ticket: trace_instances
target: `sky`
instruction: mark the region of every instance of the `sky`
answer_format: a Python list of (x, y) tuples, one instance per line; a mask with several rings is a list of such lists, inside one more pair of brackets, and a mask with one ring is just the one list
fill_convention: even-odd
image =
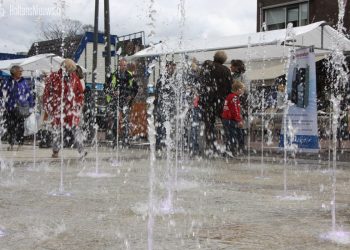
[[(124, 1), (110, 0), (110, 10), (111, 34), (119, 36), (141, 31), (145, 31), (146, 37), (146, 43), (162, 41), (173, 37), (196, 38), (219, 37), (256, 32), (256, 0), (140, 0), (130, 0)], [(84, 24), (93, 24), (95, 0), (0, 0), (0, 52), (6, 53), (27, 52), (32, 43), (41, 39), (41, 26), (48, 22), (59, 22), (63, 18), (78, 20)], [(99, 29), (103, 31), (103, 0), (100, 0), (100, 9)], [(150, 13), (154, 18), (153, 22), (149, 17)], [(59, 8), (63, 3), (65, 8)], [(154, 24), (153, 28), (150, 23)], [(150, 36), (153, 31), (154, 35)]]

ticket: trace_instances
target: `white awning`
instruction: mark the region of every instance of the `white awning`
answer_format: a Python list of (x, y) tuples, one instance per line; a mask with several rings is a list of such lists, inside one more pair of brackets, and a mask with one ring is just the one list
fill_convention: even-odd
[(316, 55), (325, 54), (334, 47), (336, 41), (341, 50), (346, 51), (350, 51), (350, 41), (344, 35), (339, 33), (331, 27), (326, 24), (322, 21), (315, 23), (290, 29), (284, 29), (225, 37), (219, 37), (203, 39), (197, 39), (180, 41), (179, 39), (168, 40), (145, 49), (135, 54), (130, 58), (159, 56), (160, 55), (179, 54), (183, 53), (196, 57), (199, 61), (210, 60), (213, 58), (213, 51), (222, 50), (226, 51), (229, 59), (255, 60), (262, 60), (265, 58), (274, 59), (286, 57), (288, 54), (289, 47), (284, 45), (285, 41), (289, 42), (294, 40), (294, 45), (298, 47), (310, 46), (314, 46)]
[[(245, 74), (247, 78), (247, 79), (255, 81), (258, 80), (272, 80), (286, 73), (287, 71), (286, 66), (286, 60), (276, 59), (274, 60), (258, 61), (250, 62), (250, 64), (247, 69)], [(320, 56), (316, 56), (315, 60), (316, 62), (321, 60), (325, 58), (325, 56), (323, 55), (318, 55)]]
[[(38, 74), (45, 73), (49, 73), (53, 71), (57, 71), (59, 70), (64, 59), (61, 57), (51, 53), (46, 54), (41, 54), (26, 58), (7, 60), (0, 61), (0, 70), (5, 70), (3, 71), (8, 72), (12, 66), (17, 65), (21, 66), (23, 69), (23, 77), (29, 77), (33, 74), (38, 73)], [(83, 72), (87, 72), (85, 68), (81, 67)]]

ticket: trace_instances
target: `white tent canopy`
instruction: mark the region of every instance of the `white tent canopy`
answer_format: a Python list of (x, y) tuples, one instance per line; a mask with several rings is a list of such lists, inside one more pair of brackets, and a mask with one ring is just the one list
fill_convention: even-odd
[[(41, 54), (26, 58), (17, 59), (0, 61), (0, 70), (9, 71), (12, 66), (17, 65), (21, 66), (23, 69), (23, 76), (25, 77), (29, 77), (32, 75), (44, 73), (49, 73), (53, 71), (57, 71), (59, 70), (64, 59), (61, 57), (51, 53), (47, 53), (49, 54)], [(82, 68), (85, 73), (87, 71), (83, 68)]]
[[(313, 46), (318, 60), (328, 53), (336, 47), (344, 51), (350, 51), (350, 41), (344, 36), (322, 21), (304, 26), (294, 28), (239, 35), (219, 38), (217, 37), (213, 38), (188, 40), (180, 41), (177, 39), (165, 41), (143, 50), (132, 56), (132, 58), (180, 54), (184, 53), (190, 57), (195, 57), (200, 63), (207, 59), (212, 60), (214, 51), (221, 50), (225, 50), (229, 60), (234, 59), (240, 59), (247, 62), (249, 59), (251, 69), (246, 72), (250, 79), (272, 79), (284, 73), (283, 60), (288, 57), (289, 49), (291, 44), (297, 47), (306, 47)], [(265, 75), (259, 74), (259, 72), (252, 72), (257, 70), (261, 71), (264, 66)]]

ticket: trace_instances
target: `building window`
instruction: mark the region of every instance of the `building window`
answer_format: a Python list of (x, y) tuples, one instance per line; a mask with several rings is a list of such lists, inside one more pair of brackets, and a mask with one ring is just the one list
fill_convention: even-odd
[(269, 30), (282, 29), (286, 27), (285, 24), (285, 8), (274, 8), (276, 9), (271, 9), (266, 11), (265, 14), (265, 19), (268, 31)]
[(304, 4), (300, 4), (300, 26), (307, 25), (308, 23), (308, 3), (302, 3)]
[(264, 11), (264, 19), (268, 30), (273, 30), (286, 28), (288, 23), (293, 23), (293, 27), (302, 26), (308, 24), (308, 3), (299, 3), (301, 4), (296, 4), (288, 6), (278, 7), (266, 9)]

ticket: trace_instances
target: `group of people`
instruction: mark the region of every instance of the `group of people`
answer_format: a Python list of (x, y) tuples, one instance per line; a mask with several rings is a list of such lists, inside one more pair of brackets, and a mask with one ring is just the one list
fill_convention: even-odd
[[(156, 146), (158, 150), (165, 146), (168, 135), (172, 134), (176, 117), (185, 110), (191, 125), (185, 128), (186, 133), (189, 134), (188, 146), (193, 154), (199, 154), (199, 136), (201, 124), (204, 124), (204, 132), (206, 153), (210, 155), (220, 153), (217, 141), (217, 131), (215, 125), (218, 118), (222, 121), (227, 155), (235, 156), (244, 150), (244, 122), (245, 112), (243, 107), (245, 102), (244, 93), (245, 87), (242, 81), (242, 74), (246, 71), (242, 60), (232, 60), (230, 69), (223, 64), (227, 61), (227, 56), (224, 51), (217, 51), (214, 56), (214, 61), (207, 60), (199, 67), (198, 62), (193, 61), (187, 74), (181, 77), (186, 79), (187, 85), (185, 93), (181, 93), (176, 73), (176, 63), (167, 61), (165, 72), (156, 83), (155, 96)], [(2, 83), (0, 95), (5, 118), (9, 145), (8, 150), (12, 150), (16, 142), (20, 148), (23, 144), (24, 132), (24, 122), (27, 117), (38, 109), (44, 113), (45, 119), (50, 121), (52, 132), (52, 157), (57, 158), (61, 147), (62, 135), (62, 130), (69, 130), (80, 155), (85, 156), (86, 152), (83, 147), (82, 114), (84, 103), (84, 97), (85, 85), (81, 68), (70, 59), (65, 59), (57, 72), (53, 72), (45, 78), (44, 91), (33, 91), (34, 87), (22, 77), (22, 67), (14, 66), (10, 69), (11, 77)], [(134, 68), (123, 57), (119, 62), (118, 70), (111, 75), (106, 84), (104, 90), (107, 106), (107, 111), (115, 144), (118, 139), (119, 128), (123, 145), (128, 146), (130, 138), (130, 113), (132, 104), (139, 88), (134, 76)], [(183, 102), (186, 100), (188, 104), (184, 109)], [(177, 110), (180, 106), (184, 110)]]
[[(43, 120), (50, 124), (50, 146), (52, 146), (52, 157), (57, 159), (61, 147), (69, 140), (68, 144), (76, 147), (83, 158), (87, 153), (84, 149), (83, 110), (85, 103), (85, 92), (91, 92), (85, 89), (84, 74), (80, 66), (70, 59), (65, 59), (62, 63), (61, 68), (56, 72), (52, 72), (36, 83), (26, 80), (22, 75), (23, 69), (18, 65), (12, 66), (10, 70), (11, 75), (8, 79), (1, 82), (0, 90), (0, 104), (2, 117), (9, 145), (8, 150), (10, 151), (14, 150), (14, 145), (18, 144), (17, 151), (21, 148), (23, 144), (25, 131), (25, 122), (33, 113), (37, 121), (40, 113)], [(120, 120), (122, 133), (123, 145), (129, 144), (130, 116), (131, 105), (138, 91), (138, 85), (134, 77), (134, 64), (129, 64), (123, 57), (119, 62), (119, 66), (117, 71), (111, 74), (105, 87), (105, 95), (108, 108), (108, 115), (112, 121), (111, 129), (114, 136), (114, 143), (117, 139), (117, 130), (118, 120)]]
[[(196, 154), (200, 153), (198, 140), (200, 131), (200, 124), (204, 123), (205, 149), (205, 154), (210, 155), (215, 155), (223, 153), (229, 156), (235, 156), (244, 152), (244, 119), (246, 115), (245, 106), (246, 105), (245, 86), (242, 81), (245, 70), (244, 63), (240, 60), (232, 60), (230, 69), (224, 65), (227, 59), (227, 54), (223, 51), (217, 51), (214, 56), (214, 60), (205, 60), (201, 66), (194, 60), (191, 64), (188, 71), (178, 79), (176, 73), (176, 63), (167, 61), (165, 73), (157, 82), (155, 94), (156, 147), (159, 150), (166, 145), (166, 137), (170, 137), (174, 130), (173, 125), (178, 114), (187, 111), (190, 126), (187, 126), (185, 130), (190, 136), (184, 136), (188, 138), (187, 144), (192, 154)], [(224, 137), (226, 148), (225, 152), (219, 149), (217, 138), (218, 132), (215, 124), (218, 119), (221, 119), (224, 129)], [(184, 78), (186, 83), (185, 91), (180, 90), (178, 81), (183, 81)], [(168, 129), (169, 133), (165, 133)]]
[(18, 65), (12, 66), (10, 70), (10, 78), (2, 82), (0, 94), (2, 116), (5, 118), (5, 124), (9, 146), (8, 151), (14, 150), (14, 146), (17, 142), (18, 150), (23, 146), (25, 124), (25, 120), (33, 114), (37, 120), (37, 113), (42, 113), (45, 120), (49, 120), (51, 124), (53, 137), (52, 140), (52, 157), (57, 159), (61, 146), (61, 128), (72, 131), (78, 151), (83, 156), (87, 155), (83, 147), (83, 142), (81, 128), (82, 107), (84, 104), (84, 92), (85, 86), (81, 69), (72, 59), (65, 59), (62, 63), (62, 67), (57, 72), (53, 72), (44, 79), (43, 89), (40, 88), (40, 84), (35, 84), (35, 87), (22, 76), (23, 69)]

